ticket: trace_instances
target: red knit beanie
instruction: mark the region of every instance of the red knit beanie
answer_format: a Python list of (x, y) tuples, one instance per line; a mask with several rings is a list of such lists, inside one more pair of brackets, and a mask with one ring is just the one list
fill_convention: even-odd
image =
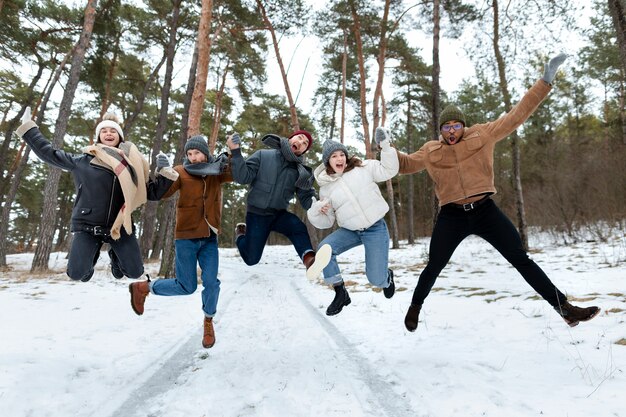
[(308, 138), (308, 144), (306, 149), (303, 153), (308, 151), (311, 148), (313, 140), (311, 133), (307, 132), (309, 131), (302, 130), (298, 130), (298, 131), (293, 132), (289, 137), (288, 139), (292, 139), (291, 138), (300, 134), (302, 134)]

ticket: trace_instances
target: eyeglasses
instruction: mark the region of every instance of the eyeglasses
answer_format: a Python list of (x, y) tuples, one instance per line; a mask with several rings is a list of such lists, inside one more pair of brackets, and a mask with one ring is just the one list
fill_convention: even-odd
[(442, 125), (441, 128), (442, 131), (447, 132), (453, 129), (456, 131), (460, 130), (463, 126), (463, 124), (461, 123), (455, 123), (457, 124), (447, 125)]

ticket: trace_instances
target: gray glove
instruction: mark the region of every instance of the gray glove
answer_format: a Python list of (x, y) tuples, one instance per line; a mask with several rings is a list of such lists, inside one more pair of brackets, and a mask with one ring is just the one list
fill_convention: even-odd
[(167, 157), (163, 152), (161, 152), (157, 155), (156, 160), (156, 166), (157, 170), (167, 167), (171, 166), (170, 165), (169, 159)]
[(552, 58), (551, 58), (549, 62), (545, 64), (544, 69), (544, 74), (542, 79), (550, 85), (554, 79), (559, 67), (566, 59), (568, 55), (564, 53), (560, 53), (560, 54)]
[(239, 134), (237, 133), (233, 133), (231, 137), (232, 142), (237, 145), (240, 145), (241, 143), (241, 139)]
[(377, 127), (375, 133), (375, 140), (378, 145), (379, 145), (384, 141), (389, 140), (389, 134), (386, 128), (382, 127)]

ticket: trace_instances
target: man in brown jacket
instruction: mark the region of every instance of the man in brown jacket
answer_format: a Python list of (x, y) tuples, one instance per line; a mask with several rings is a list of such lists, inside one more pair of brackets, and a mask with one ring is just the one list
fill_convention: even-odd
[[(177, 191), (181, 191), (177, 203), (175, 236), (176, 260), (176, 278), (151, 280), (130, 284), (131, 305), (136, 314), (143, 315), (146, 296), (150, 293), (166, 296), (187, 295), (194, 293), (197, 287), (197, 263), (200, 267), (203, 287), (202, 296), (204, 319), (203, 347), (210, 348), (215, 344), (215, 334), (212, 320), (215, 314), (220, 290), (220, 282), (217, 277), (219, 261), (217, 236), (220, 232), (222, 201), (222, 183), (233, 181), (229, 170), (225, 170), (227, 158), (224, 154), (215, 159), (210, 154), (206, 138), (202, 136), (193, 136), (186, 143), (184, 149), (186, 157), (183, 164), (173, 167), (179, 174), (178, 178), (170, 187), (163, 198), (173, 195)], [(157, 158), (157, 167), (168, 165), (167, 156), (160, 154)]]
[(410, 331), (416, 331), (421, 307), (441, 271), (447, 264), (458, 245), (468, 236), (472, 234), (482, 237), (501, 253), (518, 271), (534, 290), (550, 303), (570, 326), (592, 319), (601, 311), (598, 307), (579, 308), (570, 304), (565, 296), (550, 280), (539, 266), (529, 258), (523, 247), (518, 231), (490, 197), (496, 190), (494, 184), (493, 157), (495, 144), (509, 135), (528, 119), (549, 93), (556, 72), (567, 56), (561, 53), (546, 64), (543, 78), (537, 81), (511, 111), (492, 122), (466, 127), (465, 114), (456, 106), (448, 106), (441, 112), (439, 124), (441, 135), (438, 141), (429, 141), (416, 152), (409, 155), (399, 152), (400, 174), (410, 174), (426, 169), (435, 184), (435, 191), (441, 207), (430, 243), (428, 264), (420, 275), (411, 303), (405, 318), (405, 326)]

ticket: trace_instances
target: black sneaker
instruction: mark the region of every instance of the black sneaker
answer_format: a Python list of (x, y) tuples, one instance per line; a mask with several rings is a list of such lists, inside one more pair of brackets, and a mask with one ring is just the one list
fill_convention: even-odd
[(335, 296), (333, 300), (326, 310), (326, 315), (331, 316), (335, 315), (341, 312), (344, 306), (350, 305), (351, 300), (343, 282), (340, 285), (334, 286)]
[(388, 279), (389, 285), (387, 288), (383, 288), (383, 292), (385, 297), (388, 299), (392, 298), (395, 293), (394, 272), (390, 269), (388, 269)]
[(109, 249), (108, 253), (110, 258), (111, 264), (111, 272), (113, 276), (117, 279), (120, 279), (124, 277), (124, 275), (119, 265), (119, 260), (113, 249)]

